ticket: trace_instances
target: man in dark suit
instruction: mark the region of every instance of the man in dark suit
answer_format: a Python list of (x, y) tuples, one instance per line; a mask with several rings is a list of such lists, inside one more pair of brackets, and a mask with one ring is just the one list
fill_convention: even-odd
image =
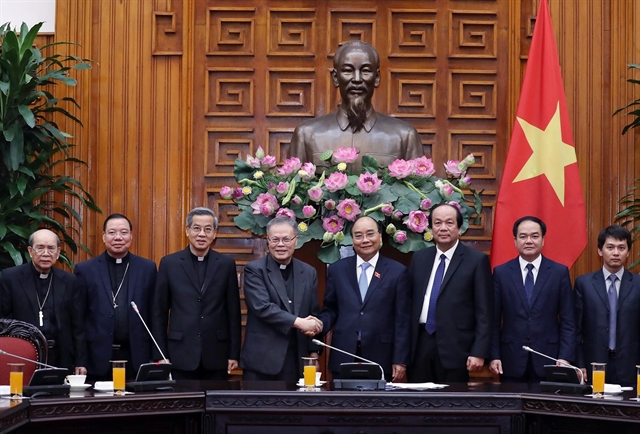
[(603, 258), (603, 266), (601, 270), (580, 276), (575, 281), (576, 312), (578, 331), (577, 365), (582, 368), (585, 375), (592, 362), (606, 363), (606, 382), (626, 386), (636, 385), (636, 365), (640, 364), (640, 278), (637, 274), (631, 273), (624, 268), (629, 255), (632, 239), (628, 229), (615, 225), (603, 229), (598, 236), (598, 254)]
[(140, 365), (151, 361), (151, 339), (131, 305), (132, 300), (136, 304), (142, 317), (148, 322), (152, 296), (156, 282), (156, 263), (129, 252), (132, 241), (132, 225), (128, 218), (121, 214), (110, 214), (103, 224), (103, 240), (106, 249), (104, 253), (94, 258), (76, 265), (74, 272), (77, 278), (77, 288), (86, 299), (85, 331), (88, 351), (88, 370), (90, 382), (110, 380), (112, 377), (110, 360), (128, 360), (126, 374), (128, 378), (134, 378)]
[(526, 216), (515, 221), (513, 228), (515, 244), (520, 256), (494, 269), (494, 295), (495, 305), (490, 370), (495, 374), (501, 374), (503, 382), (537, 382), (544, 379), (544, 365), (554, 364), (547, 359), (526, 351), (521, 348), (525, 345), (539, 352), (560, 360), (559, 365), (575, 360), (576, 326), (573, 308), (574, 301), (568, 268), (541, 255), (547, 226), (538, 217)]
[(60, 238), (50, 230), (42, 229), (33, 233), (29, 238), (28, 252), (33, 262), (3, 270), (0, 279), (0, 313), (3, 318), (17, 319), (35, 325), (42, 331), (48, 342), (48, 364), (69, 369), (77, 374), (86, 374), (86, 347), (83, 323), (84, 317), (83, 301), (76, 289), (76, 277), (72, 274), (54, 267), (60, 253)]
[[(186, 224), (186, 232), (190, 245), (185, 249), (162, 258), (159, 267), (156, 287), (152, 305), (152, 331), (165, 356), (170, 359), (173, 366), (172, 372), (174, 379), (195, 379), (226, 380), (229, 372), (237, 368), (240, 350), (241, 329), (239, 292), (236, 265), (234, 260), (211, 249), (218, 226), (218, 221), (213, 211), (207, 208), (195, 208), (188, 213)], [(160, 354), (155, 350), (155, 359), (161, 359)]]
[(286, 217), (276, 217), (267, 224), (267, 232), (269, 247), (269, 254), (246, 265), (244, 272), (244, 291), (247, 307), (247, 318), (246, 331), (241, 361), (244, 381), (261, 381), (270, 380), (293, 381), (301, 377), (302, 369), (301, 357), (318, 357), (318, 347), (311, 342), (311, 337), (322, 331), (322, 325), (316, 317), (319, 311), (316, 270), (307, 264), (293, 258), (297, 237), (297, 222)]
[(468, 382), (469, 372), (481, 370), (490, 349), (493, 308), (492, 275), (487, 255), (462, 244), (459, 239), (463, 218), (458, 207), (443, 203), (435, 206), (429, 216), (429, 222), (436, 245), (414, 253), (409, 269), (413, 292), (411, 319), (411, 364), (409, 368), (409, 382)]
[[(388, 380), (399, 381), (403, 380), (409, 359), (409, 323), (410, 289), (406, 266), (380, 255), (381, 241), (381, 233), (378, 224), (370, 217), (361, 217), (354, 224), (352, 230), (353, 245), (356, 255), (345, 258), (329, 266), (324, 302), (320, 317), (325, 335), (333, 328), (332, 345), (346, 351), (378, 363), (382, 366)], [(335, 378), (340, 378), (340, 363), (354, 362), (354, 358), (339, 352), (330, 351), (329, 368)]]

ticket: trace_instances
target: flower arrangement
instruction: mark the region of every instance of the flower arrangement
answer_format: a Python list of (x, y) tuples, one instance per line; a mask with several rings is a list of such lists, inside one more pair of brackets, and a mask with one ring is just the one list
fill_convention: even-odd
[[(278, 169), (274, 155), (266, 155), (260, 146), (255, 156), (248, 156), (246, 160), (236, 159), (234, 173), (239, 186), (234, 189), (228, 186), (221, 187), (220, 194), (223, 199), (233, 199), (242, 212), (233, 220), (240, 229), (249, 230), (256, 235), (265, 235), (267, 222), (277, 216), (285, 216), (297, 220), (299, 230), (297, 248), (313, 239), (322, 240), (318, 257), (326, 263), (333, 263), (340, 258), (339, 247), (352, 245), (351, 230), (354, 221), (361, 215), (370, 216), (386, 228), (390, 244), (402, 252), (411, 252), (431, 246), (433, 237), (428, 224), (428, 215), (433, 206), (445, 202), (457, 207), (464, 217), (463, 232), (468, 228), (469, 220), (474, 214), (478, 217), (482, 208), (480, 193), (468, 188), (472, 180), (466, 171), (475, 161), (472, 153), (460, 161), (451, 160), (444, 164), (447, 178), (437, 178), (432, 160), (424, 156), (408, 161), (398, 159), (382, 170), (371, 156), (362, 157), (362, 174), (352, 174), (346, 168), (359, 157), (355, 148), (339, 148), (335, 151), (325, 151), (320, 159), (330, 164), (318, 177), (314, 163), (302, 163), (297, 157), (290, 158)], [(466, 199), (462, 188), (470, 189), (473, 198), (469, 203)]]

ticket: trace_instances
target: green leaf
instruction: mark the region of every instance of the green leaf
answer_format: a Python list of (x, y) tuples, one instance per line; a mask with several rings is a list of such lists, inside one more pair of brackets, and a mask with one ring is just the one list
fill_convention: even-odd
[(379, 166), (377, 160), (375, 160), (372, 156), (366, 155), (362, 157), (362, 169), (363, 173), (368, 172), (372, 174), (377, 173), (379, 170)]
[(249, 210), (245, 209), (239, 215), (234, 218), (234, 222), (239, 229), (246, 230), (250, 230), (253, 234), (257, 235), (261, 235), (266, 233), (265, 227), (261, 227), (256, 218), (257, 216), (251, 213)]
[(340, 255), (338, 247), (334, 243), (330, 243), (328, 246), (321, 248), (317, 255), (319, 259), (325, 263), (330, 264), (334, 263), (340, 259)]
[(22, 265), (23, 261), (22, 256), (19, 251), (15, 248), (11, 242), (7, 241), (2, 241), (4, 242), (0, 242), (0, 246), (5, 249), (5, 251), (9, 254), (13, 261), (16, 266), (21, 265)]

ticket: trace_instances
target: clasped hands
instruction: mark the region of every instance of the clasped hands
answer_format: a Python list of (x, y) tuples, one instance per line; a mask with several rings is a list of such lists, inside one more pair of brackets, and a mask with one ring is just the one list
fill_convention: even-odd
[(300, 330), (306, 335), (311, 337), (321, 333), (323, 329), (323, 325), (322, 321), (317, 318), (310, 315), (305, 318), (297, 318), (294, 323), (294, 327), (298, 328)]

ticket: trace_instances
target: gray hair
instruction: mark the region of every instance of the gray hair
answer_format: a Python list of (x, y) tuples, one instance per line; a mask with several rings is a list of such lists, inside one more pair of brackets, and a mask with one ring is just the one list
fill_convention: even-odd
[(268, 222), (266, 229), (268, 235), (270, 230), (273, 226), (280, 225), (287, 225), (291, 227), (294, 231), (294, 235), (297, 236), (298, 234), (298, 225), (295, 220), (285, 216), (279, 216), (281, 217), (276, 217)]
[[(28, 245), (33, 248), (34, 244), (35, 232), (31, 234), (28, 239)], [(61, 241), (58, 235), (54, 232), (53, 232), (56, 238), (56, 246), (59, 247), (60, 247), (61, 243)]]
[(346, 42), (337, 49), (334, 56), (333, 60), (334, 68), (336, 68), (340, 65), (336, 64), (343, 54), (343, 52), (347, 51), (353, 47), (359, 47), (367, 49), (374, 55), (372, 60), (376, 69), (380, 67), (380, 60), (379, 55), (376, 49), (370, 44), (364, 41), (360, 40), (351, 40)]
[(210, 209), (206, 207), (198, 207), (191, 210), (188, 214), (186, 220), (186, 226), (189, 227), (192, 225), (194, 216), (212, 216), (214, 223), (214, 229), (218, 229), (218, 220), (214, 212)]

